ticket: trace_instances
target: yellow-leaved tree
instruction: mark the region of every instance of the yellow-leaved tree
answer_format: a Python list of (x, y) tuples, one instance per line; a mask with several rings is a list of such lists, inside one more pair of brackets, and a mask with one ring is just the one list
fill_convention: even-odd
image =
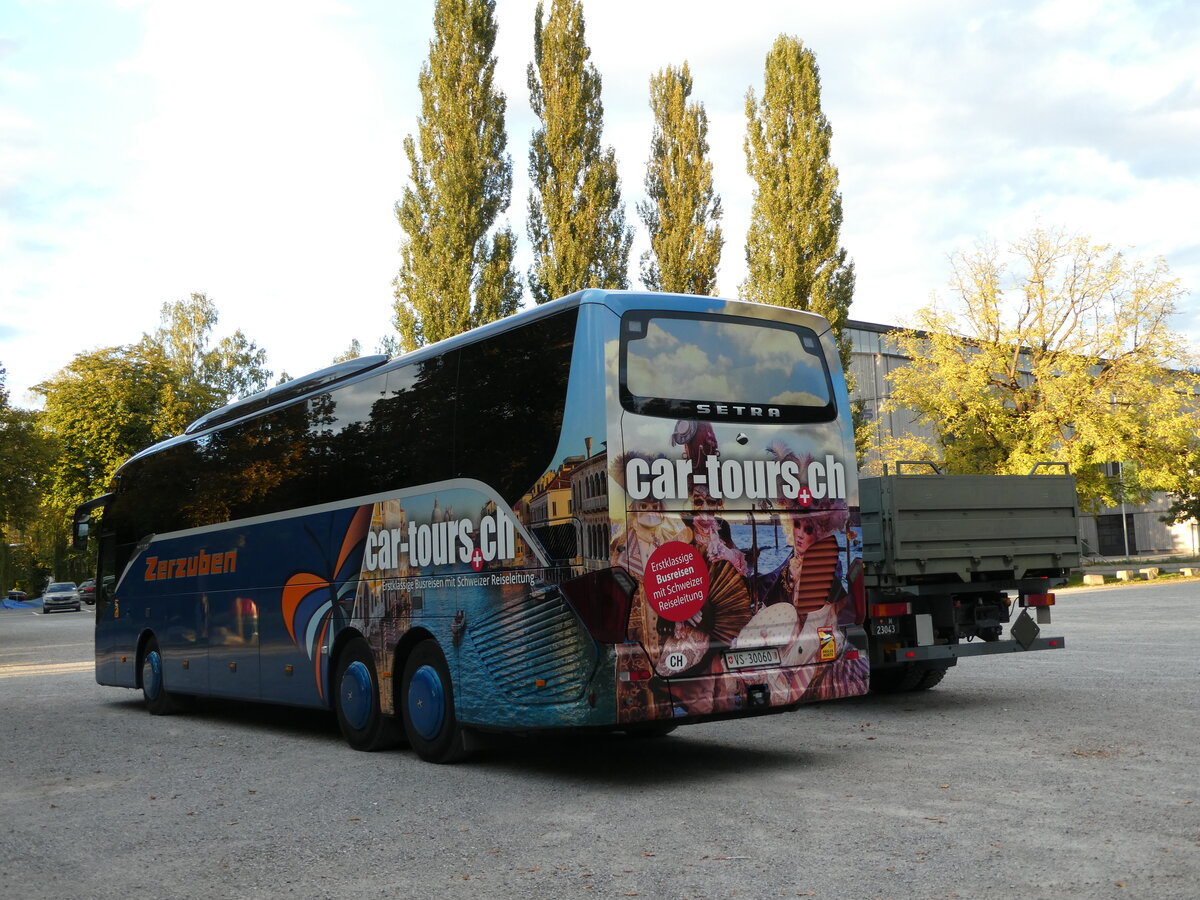
[(987, 241), (952, 257), (954, 306), (934, 304), (919, 311), (911, 329), (892, 335), (909, 362), (891, 375), (891, 395), (884, 409), (912, 409), (935, 436), (932, 440), (907, 433), (883, 448), (883, 458), (934, 458), (953, 473), (1025, 474), (1037, 461), (1065, 460), (1076, 475), (1081, 503), (1087, 508), (1145, 500), (1154, 490), (1183, 494), (1194, 489), (1187, 461), (1200, 458), (1200, 384), (1189, 342), (1171, 328), (1170, 320), (1183, 291), (1163, 260), (1140, 261), (1088, 237), (1038, 227), (1003, 253)]

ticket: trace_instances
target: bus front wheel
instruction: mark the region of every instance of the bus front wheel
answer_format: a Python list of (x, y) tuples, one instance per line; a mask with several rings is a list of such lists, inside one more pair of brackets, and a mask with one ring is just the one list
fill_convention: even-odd
[(340, 729), (348, 744), (356, 750), (375, 751), (394, 746), (398, 741), (398, 729), (394, 720), (381, 714), (379, 684), (372, 654), (364, 639), (354, 639), (339, 653), (334, 684), (334, 705)]
[(452, 762), (462, 758), (465, 753), (463, 735), (455, 717), (453, 688), (448, 667), (442, 652), (436, 641), (430, 639), (418, 644), (409, 656), (405, 664), (400, 696), (403, 724), (408, 741), (419, 757), (426, 761), (438, 763)]
[(153, 715), (168, 715), (177, 711), (179, 707), (178, 700), (165, 688), (162, 655), (156, 639), (151, 637), (145, 646), (141, 667), (141, 686), (147, 710)]

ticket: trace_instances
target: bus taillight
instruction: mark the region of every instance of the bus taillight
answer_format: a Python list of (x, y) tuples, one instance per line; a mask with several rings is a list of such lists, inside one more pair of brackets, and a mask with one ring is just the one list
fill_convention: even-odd
[(560, 588), (595, 640), (609, 645), (626, 641), (626, 631), (636, 584), (624, 569), (616, 567), (588, 573), (563, 583)]

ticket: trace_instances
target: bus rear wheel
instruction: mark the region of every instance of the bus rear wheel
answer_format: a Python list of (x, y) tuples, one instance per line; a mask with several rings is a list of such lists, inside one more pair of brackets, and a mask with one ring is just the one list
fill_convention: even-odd
[(349, 643), (338, 656), (334, 686), (334, 706), (340, 729), (348, 744), (356, 750), (373, 751), (389, 748), (398, 744), (399, 731), (394, 719), (381, 714), (379, 683), (370, 647), (359, 637)]
[(436, 641), (430, 639), (416, 645), (405, 663), (400, 695), (400, 703), (404, 728), (409, 743), (420, 758), (428, 762), (443, 763), (456, 761), (465, 755), (463, 735), (455, 717), (453, 688), (449, 671), (444, 655)]
[(140, 676), (143, 695), (147, 710), (153, 715), (168, 715), (178, 711), (180, 705), (177, 699), (166, 689), (163, 674), (163, 659), (157, 640), (152, 637), (147, 643), (143, 653)]

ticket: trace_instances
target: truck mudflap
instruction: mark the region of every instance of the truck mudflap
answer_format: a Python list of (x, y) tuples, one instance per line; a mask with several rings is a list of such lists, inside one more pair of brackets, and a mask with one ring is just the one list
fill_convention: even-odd
[(1065, 638), (1059, 636), (1035, 638), (1026, 645), (1015, 639), (988, 642), (984, 641), (941, 645), (905, 647), (888, 650), (885, 654), (885, 662), (899, 664), (914, 662), (955, 660), (962, 657), (967, 657), (1007, 653), (1060, 649), (1065, 646)]

